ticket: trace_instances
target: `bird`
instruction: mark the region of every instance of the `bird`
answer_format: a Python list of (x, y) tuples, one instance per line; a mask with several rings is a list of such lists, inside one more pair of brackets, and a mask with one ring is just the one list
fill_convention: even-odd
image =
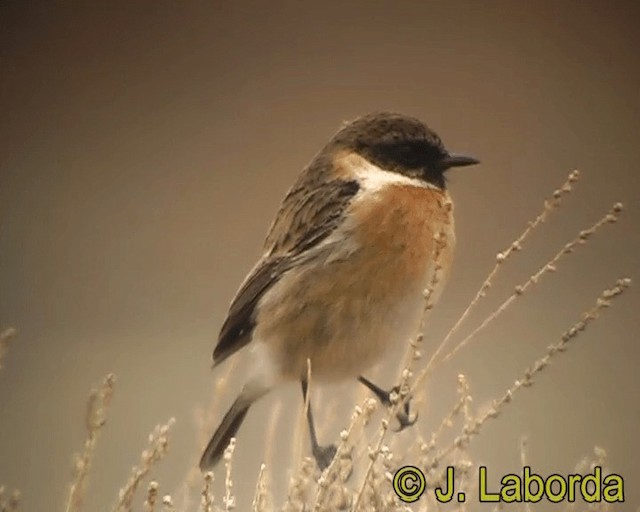
[[(266, 236), (261, 257), (243, 281), (232, 301), (212, 355), (214, 368), (246, 346), (252, 362), (241, 391), (217, 427), (200, 460), (201, 471), (213, 469), (240, 428), (252, 404), (279, 385), (288, 382), (300, 383), (305, 404), (307, 399), (309, 365), (314, 382), (341, 382), (354, 378), (369, 388), (386, 405), (391, 405), (390, 394), (362, 374), (409, 339), (425, 309), (423, 293), (435, 271), (434, 242), (439, 232), (445, 237), (438, 264), (442, 274), (430, 300), (436, 301), (449, 274), (455, 246), (453, 204), (447, 188), (446, 172), (452, 168), (479, 164), (478, 159), (447, 151), (439, 136), (418, 118), (394, 112), (372, 112), (345, 123), (305, 167), (286, 194)], [(327, 468), (336, 452), (335, 445), (323, 446), (318, 442), (310, 403), (307, 408), (311, 450), (320, 469)], [(402, 428), (410, 425), (408, 405), (398, 415)]]

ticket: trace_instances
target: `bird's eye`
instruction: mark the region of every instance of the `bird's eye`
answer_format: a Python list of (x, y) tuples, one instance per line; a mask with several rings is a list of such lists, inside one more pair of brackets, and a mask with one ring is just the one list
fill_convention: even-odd
[(394, 145), (392, 151), (396, 159), (405, 166), (412, 167), (420, 166), (424, 156), (424, 152), (420, 145), (414, 142), (408, 141), (403, 141)]

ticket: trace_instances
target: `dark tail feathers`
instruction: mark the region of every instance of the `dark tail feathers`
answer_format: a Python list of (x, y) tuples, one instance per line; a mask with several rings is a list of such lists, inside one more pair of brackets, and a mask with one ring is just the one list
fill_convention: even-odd
[(247, 401), (245, 397), (241, 393), (236, 399), (231, 407), (225, 415), (222, 421), (209, 442), (201, 458), (199, 466), (203, 472), (211, 469), (219, 462), (230, 442), (231, 438), (235, 437), (253, 401)]
[(271, 389), (261, 378), (257, 378), (248, 382), (243, 388), (241, 392), (225, 415), (206, 448), (201, 458), (199, 466), (203, 472), (212, 469), (219, 461), (222, 457), (232, 438), (235, 437), (251, 405)]

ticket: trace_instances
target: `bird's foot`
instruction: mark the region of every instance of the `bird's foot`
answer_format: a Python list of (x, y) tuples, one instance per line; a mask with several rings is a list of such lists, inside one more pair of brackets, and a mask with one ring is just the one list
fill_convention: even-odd
[(341, 450), (339, 455), (338, 455), (336, 446), (332, 444), (327, 446), (318, 446), (313, 451), (317, 466), (322, 475), (328, 467), (333, 464), (335, 466), (332, 470), (332, 474), (328, 477), (330, 482), (338, 481), (344, 484), (352, 477), (353, 470), (352, 448)]
[(313, 454), (319, 469), (323, 471), (330, 465), (334, 458), (337, 452), (337, 448), (334, 444), (330, 444), (332, 445), (322, 446), (318, 445), (313, 448)]
[(412, 414), (411, 411), (411, 403), (412, 397), (400, 398), (400, 386), (394, 386), (388, 394), (388, 404), (390, 407), (392, 403), (391, 396), (393, 393), (397, 398), (397, 400), (402, 400), (402, 404), (400, 405), (400, 409), (396, 414), (396, 418), (398, 421), (398, 427), (395, 432), (402, 432), (405, 428), (410, 427), (418, 420), (418, 413)]
[(399, 426), (395, 432), (399, 432), (416, 423), (419, 414), (412, 415), (410, 405), (412, 397), (402, 397), (399, 386), (394, 386), (390, 391), (386, 391), (362, 376), (358, 376), (358, 380), (374, 393), (381, 403), (387, 407), (392, 407), (399, 400), (403, 402), (396, 414), (396, 418), (399, 422)]

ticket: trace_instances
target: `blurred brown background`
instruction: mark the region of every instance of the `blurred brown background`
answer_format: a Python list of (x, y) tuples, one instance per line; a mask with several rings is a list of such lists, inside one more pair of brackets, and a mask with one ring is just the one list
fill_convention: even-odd
[[(0, 325), (20, 328), (0, 371), (0, 482), (23, 489), (26, 510), (54, 510), (64, 502), (73, 453), (82, 447), (84, 406), (89, 389), (111, 370), (119, 376), (115, 402), (97, 454), (90, 487), (89, 511), (111, 506), (154, 425), (172, 415), (178, 419), (171, 454), (156, 474), (168, 493), (186, 471), (198, 449), (192, 411), (211, 400), (210, 353), (230, 299), (259, 254), (264, 233), (289, 183), (343, 121), (372, 110), (393, 109), (425, 119), (450, 148), (480, 157), (482, 166), (452, 172), (449, 186), (456, 202), (459, 246), (454, 272), (428, 331), (430, 343), (442, 337), (492, 267), (496, 252), (508, 246), (573, 167), (582, 170), (583, 178), (560, 211), (530, 241), (496, 282), (494, 292), (473, 318), (480, 319), (579, 230), (591, 224), (618, 199), (628, 207), (622, 222), (606, 229), (564, 263), (455, 360), (440, 369), (432, 382), (448, 399), (439, 405), (437, 391), (431, 392), (433, 414), (448, 410), (457, 372), (466, 372), (478, 407), (499, 394), (620, 275), (638, 276), (640, 245), (640, 167), (639, 7), (633, 1), (195, 2), (47, 2), (4, 0), (0, 5)], [(597, 444), (607, 449), (611, 469), (626, 477), (627, 511), (640, 504), (638, 368), (639, 294), (633, 288), (493, 424), (474, 442), (473, 455), (497, 472), (518, 467), (520, 435), (529, 435), (531, 465), (543, 472), (567, 472)], [(236, 467), (236, 491), (252, 492), (263, 448), (262, 419), (279, 400), (297, 404), (299, 391), (296, 385), (267, 397), (255, 408), (240, 435)], [(241, 383), (240, 375), (220, 401), (225, 408)], [(291, 430), (285, 424), (278, 442), (285, 446)], [(280, 493), (287, 479), (282, 473), (274, 484)], [(296, 408), (290, 405), (282, 414), (293, 418)]]

